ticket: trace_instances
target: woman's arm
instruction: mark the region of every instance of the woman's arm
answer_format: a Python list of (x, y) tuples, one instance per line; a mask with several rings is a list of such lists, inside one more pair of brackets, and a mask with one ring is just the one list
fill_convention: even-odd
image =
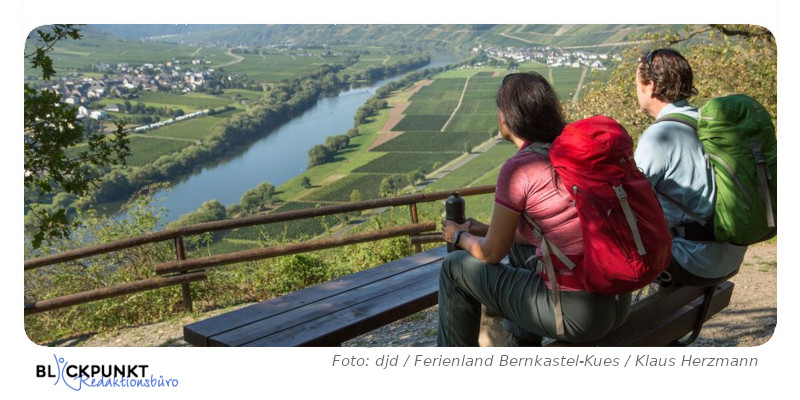
[[(485, 237), (488, 232), (489, 225), (478, 221), (472, 218), (467, 218), (467, 222), (470, 223), (468, 232), (472, 235), (476, 236)], [(514, 243), (525, 244), (530, 244), (527, 238), (526, 238), (517, 231), (515, 234)]]
[(442, 235), (447, 242), (451, 242), (457, 230), (465, 231), (459, 238), (458, 247), (462, 248), (478, 259), (493, 264), (499, 263), (508, 253), (511, 245), (514, 241), (516, 236), (516, 229), (521, 215), (495, 203), (492, 219), (484, 237), (469, 233), (472, 220), (460, 225), (450, 221), (443, 221)]

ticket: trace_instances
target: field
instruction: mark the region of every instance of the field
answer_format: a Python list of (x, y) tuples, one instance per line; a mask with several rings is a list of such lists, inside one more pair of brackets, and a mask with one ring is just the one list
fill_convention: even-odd
[(212, 115), (207, 115), (189, 119), (153, 130), (134, 136), (151, 136), (164, 137), (194, 141), (198, 141), (211, 133), (214, 126), (237, 113), (241, 112), (241, 110), (231, 110), (223, 113)]
[[(65, 40), (57, 43), (52, 53), (53, 64), (59, 72), (71, 72), (89, 67), (99, 62), (115, 65), (119, 63), (128, 63), (132, 65), (140, 65), (146, 63), (156, 64), (174, 60), (178, 60), (182, 63), (189, 63), (194, 59), (209, 61), (212, 65), (230, 61), (231, 57), (225, 54), (225, 49), (194, 46), (179, 46), (161, 43), (124, 40), (83, 29), (83, 38), (79, 40)], [(37, 75), (26, 64), (26, 75)]]
[(445, 115), (443, 114), (432, 115), (422, 114), (409, 114), (396, 125), (393, 130), (398, 131), (409, 131), (432, 130), (440, 130), (449, 119), (450, 114), (449, 113)]
[(431, 152), (423, 153), (410, 153), (392, 152), (384, 155), (376, 160), (354, 170), (354, 172), (380, 173), (397, 174), (405, 174), (410, 173), (416, 170), (428, 171), (432, 171), (435, 165), (441, 165), (455, 158), (460, 154), (456, 153)]
[(344, 62), (346, 57), (342, 56), (320, 57), (321, 49), (311, 50), (312, 55), (283, 54), (275, 52), (269, 52), (262, 51), (255, 54), (240, 54), (243, 58), (241, 62), (224, 67), (225, 71), (232, 73), (245, 73), (249, 78), (265, 82), (276, 82), (286, 79), (292, 79), (315, 70), (326, 64), (332, 65)]
[[(434, 191), (449, 190), (482, 185), (483, 183), (477, 184), (484, 176), (490, 175), (491, 180), (496, 179), (496, 173), (501, 165), (510, 157), (514, 154), (516, 150), (509, 142), (501, 141), (490, 149), (462, 166), (427, 186), (425, 190)], [(494, 175), (489, 173), (494, 171)]]
[(192, 143), (184, 141), (168, 140), (157, 138), (151, 138), (140, 137), (136, 135), (131, 135), (129, 146), (131, 154), (127, 161), (127, 166), (141, 166), (153, 162), (161, 156), (178, 151)]
[(464, 152), (466, 146), (473, 148), (485, 141), (489, 138), (488, 134), (476, 132), (449, 132), (427, 131), (409, 131), (373, 149), (374, 151), (397, 152), (409, 152), (430, 151), (434, 150), (438, 152), (454, 152), (459, 153)]
[[(320, 201), (348, 202), (351, 201), (351, 194), (354, 190), (358, 190), (362, 200), (368, 200), (380, 198), (379, 189), (382, 180), (390, 176), (390, 174), (373, 174), (353, 173), (324, 187), (303, 198), (303, 200)], [(408, 181), (401, 174), (394, 177), (401, 182), (401, 186)]]
[[(341, 219), (335, 215), (316, 218), (282, 222), (269, 224), (262, 226), (256, 226), (241, 228), (235, 230), (225, 235), (225, 239), (240, 241), (248, 241), (256, 243), (264, 243), (290, 241), (309, 238), (320, 234), (334, 226), (343, 223)], [(294, 202), (288, 202), (272, 212), (276, 213), (319, 207), (321, 204)]]

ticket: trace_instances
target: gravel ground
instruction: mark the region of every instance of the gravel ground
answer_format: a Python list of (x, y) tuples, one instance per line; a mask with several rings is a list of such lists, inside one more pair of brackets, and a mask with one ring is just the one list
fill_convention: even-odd
[[(777, 243), (762, 243), (750, 247), (739, 273), (731, 279), (735, 284), (734, 293), (729, 306), (706, 323), (699, 337), (692, 346), (708, 347), (713, 346), (746, 347), (759, 345), (767, 342), (773, 334), (777, 319)], [(127, 328), (115, 331), (62, 340), (50, 345), (101, 347), (117, 346), (134, 347), (157, 346), (190, 346), (182, 339), (182, 326), (229, 310), (217, 310), (194, 317), (186, 316), (169, 321)], [(343, 346), (360, 347), (389, 347), (400, 346), (423, 347), (435, 346), (438, 318), (436, 306), (343, 343)]]

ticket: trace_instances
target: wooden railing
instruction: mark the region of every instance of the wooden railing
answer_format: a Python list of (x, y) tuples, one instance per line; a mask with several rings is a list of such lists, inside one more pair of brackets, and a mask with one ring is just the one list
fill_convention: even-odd
[[(430, 193), (423, 193), (322, 207), (197, 224), (155, 232), (148, 234), (59, 253), (25, 260), (23, 269), (27, 270), (67, 262), (154, 243), (172, 240), (175, 247), (176, 261), (163, 263), (156, 267), (156, 277), (25, 304), (25, 315), (173, 285), (182, 284), (184, 309), (192, 311), (189, 283), (207, 279), (204, 269), (223, 265), (269, 258), (408, 235), (417, 252), (421, 251), (422, 243), (442, 240), (438, 234), (422, 234), (436, 230), (434, 222), (420, 222), (416, 204), (446, 199), (454, 190)], [(317, 239), (302, 242), (191, 259), (187, 259), (183, 238), (187, 236), (279, 222), (283, 222), (372, 209), (408, 205), (412, 224), (398, 227), (334, 238)], [(463, 197), (492, 193), (496, 190), (494, 184), (457, 190)]]

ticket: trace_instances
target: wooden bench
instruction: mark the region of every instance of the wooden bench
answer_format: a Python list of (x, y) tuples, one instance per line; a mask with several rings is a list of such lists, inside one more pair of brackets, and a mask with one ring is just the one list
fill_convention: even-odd
[[(243, 308), (184, 326), (184, 339), (194, 346), (337, 346), (345, 341), (437, 304), (438, 278), (442, 259), (446, 254), (446, 246), (437, 248)], [(582, 346), (665, 346), (691, 332), (701, 308), (704, 292), (704, 288), (668, 287), (634, 305), (630, 315), (622, 326), (595, 342), (576, 344)], [(734, 284), (726, 282), (717, 288), (707, 314), (708, 318), (728, 306)], [(547, 345), (564, 346), (575, 344), (552, 342)]]

